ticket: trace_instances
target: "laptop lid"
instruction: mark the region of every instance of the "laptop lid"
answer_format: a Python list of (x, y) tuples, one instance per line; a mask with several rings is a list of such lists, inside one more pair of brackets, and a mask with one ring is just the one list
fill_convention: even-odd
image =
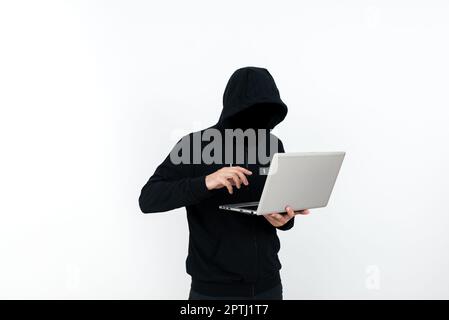
[(284, 212), (287, 205), (291, 206), (295, 211), (306, 209), (318, 208), (327, 206), (332, 191), (345, 156), (345, 152), (310, 152), (306, 153), (276, 153), (273, 157), (257, 211), (258, 215), (276, 212)]

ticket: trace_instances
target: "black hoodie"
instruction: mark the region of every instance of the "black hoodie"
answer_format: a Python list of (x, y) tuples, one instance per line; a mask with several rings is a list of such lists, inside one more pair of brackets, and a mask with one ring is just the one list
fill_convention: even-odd
[[(247, 176), (249, 184), (238, 189), (234, 187), (234, 194), (229, 194), (226, 188), (215, 190), (208, 190), (205, 183), (205, 177), (228, 164), (207, 164), (203, 162), (195, 164), (174, 164), (168, 155), (143, 188), (139, 200), (140, 209), (145, 213), (162, 212), (181, 207), (186, 207), (189, 228), (189, 246), (186, 264), (187, 271), (192, 277), (192, 288), (199, 293), (215, 296), (251, 296), (280, 284), (279, 271), (281, 264), (278, 258), (280, 243), (275, 228), (262, 216), (254, 216), (220, 210), (219, 205), (223, 204), (258, 201), (267, 176), (260, 174), (260, 167), (268, 167), (270, 164), (250, 163), (237, 164), (248, 168), (253, 174)], [(223, 97), (223, 110), (217, 124), (211, 127), (222, 132), (228, 128), (263, 128), (268, 132), (284, 119), (287, 113), (287, 106), (282, 102), (275, 81), (267, 69), (255, 67), (246, 67), (236, 70), (228, 81)], [(193, 135), (204, 133), (206, 129), (199, 132), (191, 133), (184, 138), (190, 138), (190, 157), (192, 161)], [(295, 219), (291, 219), (288, 223), (277, 229), (288, 230), (293, 226)], [(284, 152), (282, 142), (278, 140), (278, 152)], [(206, 143), (202, 141), (201, 151)], [(175, 148), (179, 147), (180, 140)]]

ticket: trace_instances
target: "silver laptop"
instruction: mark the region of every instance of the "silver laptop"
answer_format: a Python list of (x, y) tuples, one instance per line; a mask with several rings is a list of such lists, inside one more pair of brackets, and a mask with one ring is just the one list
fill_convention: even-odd
[(275, 153), (272, 159), (260, 201), (223, 205), (219, 206), (220, 209), (259, 215), (278, 212), (285, 212), (285, 207), (288, 205), (296, 211), (307, 209), (318, 208), (327, 206), (331, 194), (343, 161), (346, 152), (310, 152), (308, 153)]

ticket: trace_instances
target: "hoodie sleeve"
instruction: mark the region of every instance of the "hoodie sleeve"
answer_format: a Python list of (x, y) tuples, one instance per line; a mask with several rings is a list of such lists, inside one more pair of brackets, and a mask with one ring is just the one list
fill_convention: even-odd
[[(280, 227), (276, 227), (277, 229), (285, 231), (291, 229), (294, 225), (294, 223), (295, 217), (294, 217), (287, 222), (287, 223)], [(285, 153), (284, 147), (282, 142), (279, 138), (278, 140), (279, 144), (279, 153)]]
[(192, 177), (193, 171), (192, 165), (186, 164), (173, 164), (169, 154), (162, 163), (157, 168), (154, 173), (143, 187), (139, 199), (139, 205), (142, 212), (147, 213), (163, 212), (190, 205), (197, 204), (213, 193), (207, 189), (205, 182), (205, 176)]

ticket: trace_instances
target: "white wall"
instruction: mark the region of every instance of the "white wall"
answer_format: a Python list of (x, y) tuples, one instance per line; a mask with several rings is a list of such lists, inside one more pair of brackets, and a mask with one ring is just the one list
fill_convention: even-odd
[(281, 256), (285, 298), (449, 298), (449, 244), (448, 171), (449, 43), (449, 4), (445, 1), (228, 1), (222, 2), (200, 1), (1, 1), (0, 6), (0, 143), (0, 298), (186, 298), (190, 282), (184, 270), (188, 235), (184, 209), (162, 214), (142, 215), (136, 201), (143, 185), (183, 132), (214, 124), (221, 110), (222, 94), (229, 76), (239, 67), (252, 65), (268, 68), (276, 80), (282, 97), (290, 108), (288, 117), (276, 130), (289, 151), (346, 150), (347, 155), (329, 207), (297, 219), (294, 230), (279, 234), (282, 242)]

